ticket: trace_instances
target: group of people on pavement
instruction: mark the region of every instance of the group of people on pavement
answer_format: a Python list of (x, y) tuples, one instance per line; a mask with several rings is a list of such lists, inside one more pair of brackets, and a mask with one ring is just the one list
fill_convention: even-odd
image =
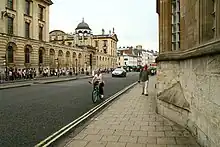
[[(32, 68), (28, 69), (10, 69), (8, 70), (6, 75), (7, 75), (7, 77), (5, 76), (1, 76), (1, 80), (0, 78), (1, 81), (6, 79), (7, 80), (11, 81), (15, 80), (28, 79), (34, 79), (36, 76), (36, 72), (35, 68)], [(3, 75), (2, 73), (1, 75)]]

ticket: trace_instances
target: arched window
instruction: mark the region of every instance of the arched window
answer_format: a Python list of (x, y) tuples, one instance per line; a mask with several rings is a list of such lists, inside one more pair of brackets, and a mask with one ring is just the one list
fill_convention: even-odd
[(30, 50), (27, 46), (25, 49), (25, 63), (30, 63)]
[(7, 54), (8, 58), (7, 56), (8, 60), (8, 63), (13, 63), (14, 61), (14, 57), (13, 46), (9, 45), (7, 50)]
[(40, 49), (39, 52), (39, 62), (40, 64), (43, 63), (43, 50)]

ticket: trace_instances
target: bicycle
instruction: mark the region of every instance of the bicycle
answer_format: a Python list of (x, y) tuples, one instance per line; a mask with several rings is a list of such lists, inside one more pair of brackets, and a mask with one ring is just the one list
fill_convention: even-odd
[[(99, 84), (96, 84), (92, 92), (92, 99), (93, 103), (96, 103), (98, 99), (101, 99), (102, 101), (101, 95), (99, 91)], [(90, 80), (89, 82), (91, 84), (92, 84)]]

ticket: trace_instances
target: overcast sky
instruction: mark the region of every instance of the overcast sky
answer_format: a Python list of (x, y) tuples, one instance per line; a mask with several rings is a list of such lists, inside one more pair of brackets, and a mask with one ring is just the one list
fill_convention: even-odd
[(55, 3), (50, 7), (50, 31), (56, 29), (62, 30), (67, 33), (74, 32), (77, 25), (81, 22), (83, 17), (84, 17), (86, 23), (88, 23), (94, 34), (100, 34), (103, 27), (107, 33), (114, 27), (119, 40), (118, 46), (130, 46), (143, 45), (144, 49), (149, 49), (158, 50), (158, 17), (156, 13), (156, 0), (51, 0)]

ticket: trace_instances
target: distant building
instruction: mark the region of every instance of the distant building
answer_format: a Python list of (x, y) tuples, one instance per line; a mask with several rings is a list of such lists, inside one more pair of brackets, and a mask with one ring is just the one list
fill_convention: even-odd
[(117, 65), (120, 66), (140, 66), (149, 65), (156, 62), (155, 61), (155, 60), (157, 56), (157, 52), (147, 50), (143, 49), (141, 45), (139, 45), (134, 48), (132, 47), (119, 47), (117, 51)]

